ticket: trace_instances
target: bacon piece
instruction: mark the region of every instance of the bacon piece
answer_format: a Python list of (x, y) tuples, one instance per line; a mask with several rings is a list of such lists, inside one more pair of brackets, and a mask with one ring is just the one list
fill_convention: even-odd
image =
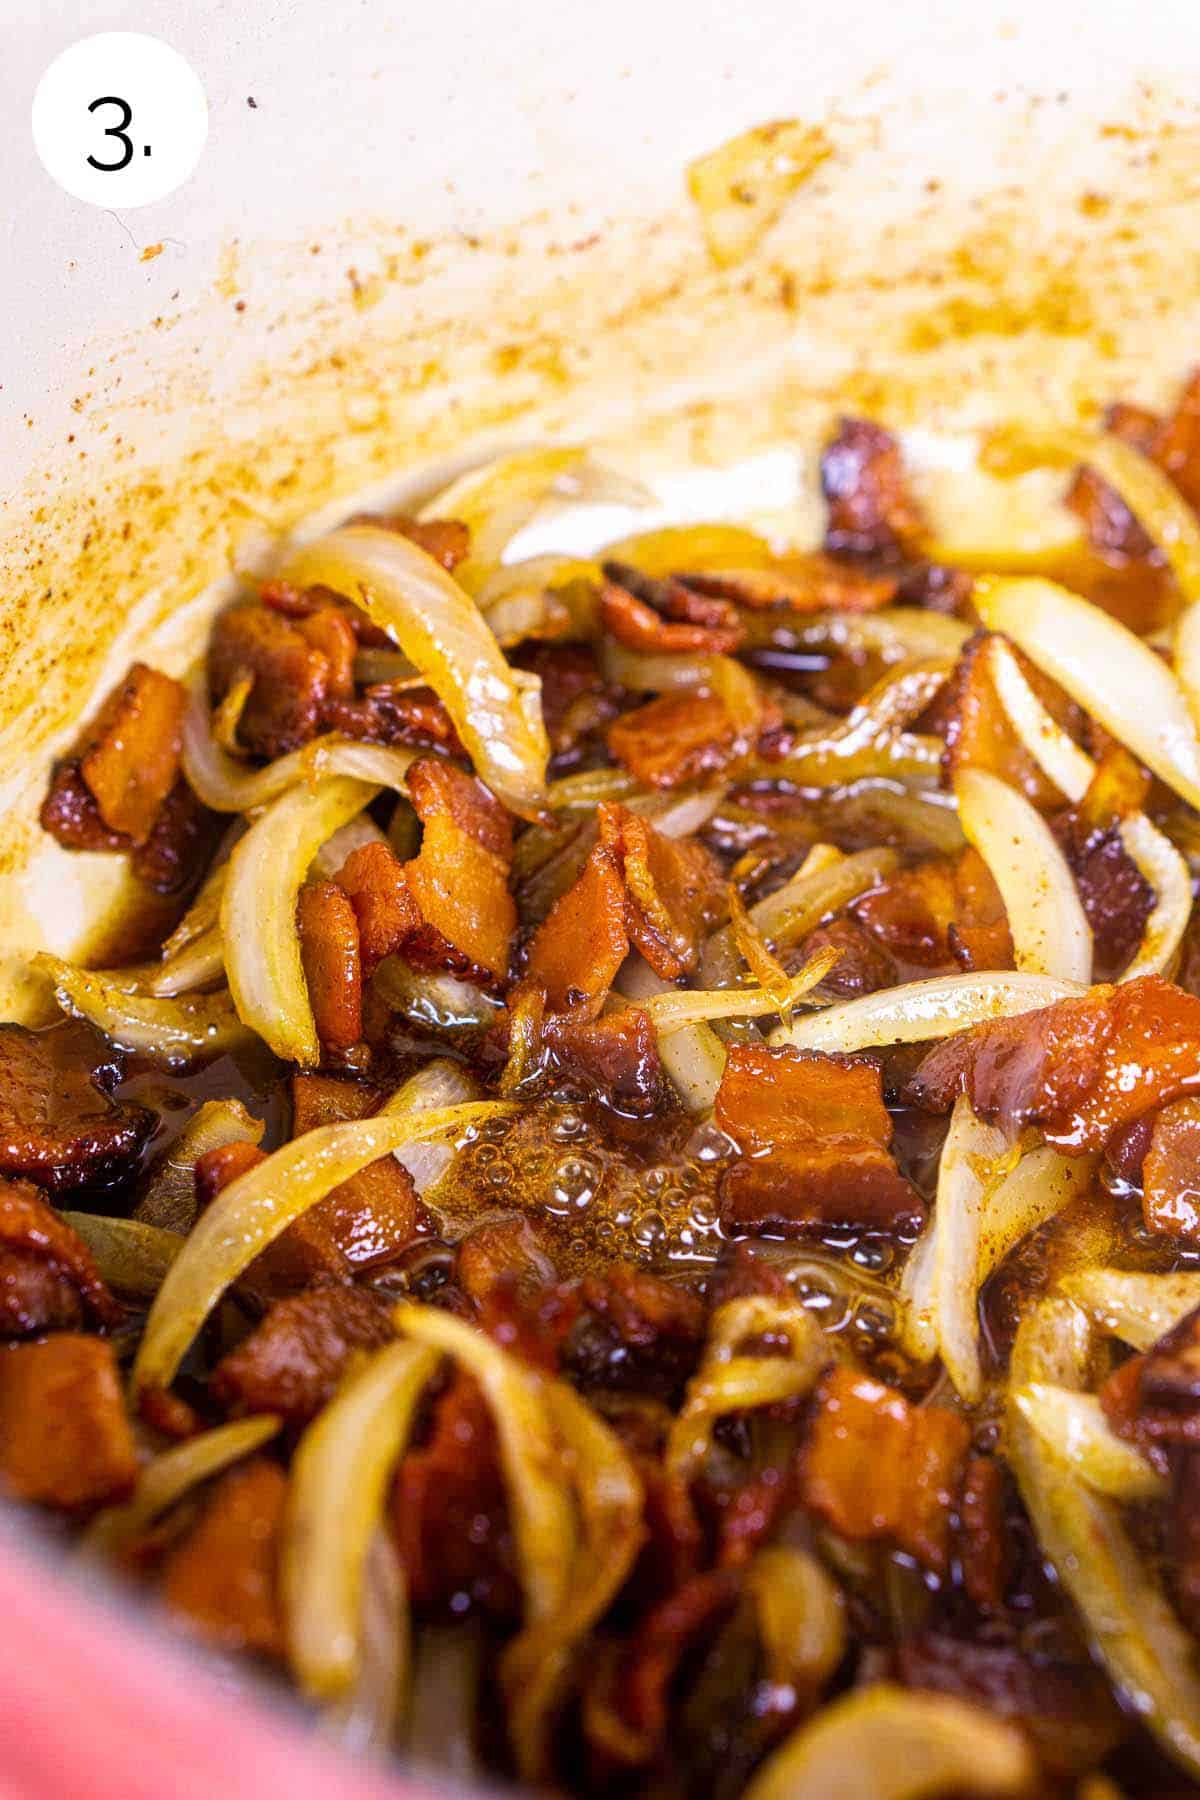
[(1011, 1548), (1004, 1512), (1004, 1473), (999, 1463), (990, 1457), (975, 1455), (968, 1460), (959, 1507), (960, 1522), (957, 1549), (961, 1565), (963, 1585), (970, 1600), (982, 1612), (997, 1612), (1002, 1609), (1011, 1562)]
[(601, 803), (598, 809), (600, 842), (620, 862), (626, 889), (626, 926), (629, 938), (659, 976), (670, 981), (695, 969), (702, 940), (724, 910), (723, 880), (716, 858), (699, 842), (671, 840), (655, 830), (649, 822), (621, 805)]
[(579, 756), (587, 739), (616, 716), (619, 709), (614, 691), (605, 680), (592, 650), (576, 644), (537, 644), (523, 646), (511, 659), (541, 680), (542, 711), (556, 773)]
[(450, 573), (470, 555), (471, 532), (467, 523), (456, 519), (421, 520), (404, 513), (375, 514), (362, 513), (354, 515), (348, 522), (374, 524), (408, 538)]
[(0, 1180), (0, 1335), (17, 1335), (81, 1323), (85, 1314), (98, 1326), (114, 1327), (124, 1316), (96, 1269), (95, 1260), (81, 1238), (45, 1200), (37, 1187), (25, 1180)]
[(829, 508), (824, 544), (829, 553), (865, 556), (894, 557), (914, 545), (926, 531), (926, 523), (907, 486), (899, 443), (888, 431), (870, 420), (842, 417), (836, 436), (826, 445), (821, 458), (822, 489)]
[[(314, 1240), (327, 1235), (353, 1270), (372, 1268), (394, 1259), (411, 1242), (416, 1226), (417, 1199), (411, 1176), (392, 1154), (378, 1159), (340, 1185), (289, 1228), (289, 1232), (300, 1230)], [(293, 1137), (316, 1127), (370, 1116), (377, 1110), (382, 1097), (379, 1090), (359, 1082), (321, 1075), (296, 1073), (292, 1076)]]
[(24, 1175), (53, 1192), (108, 1184), (130, 1173), (155, 1126), (154, 1116), (143, 1107), (112, 1102), (96, 1083), (100, 1057), (95, 1036), (88, 1028), (65, 1024), (35, 1033), (17, 1025), (0, 1024), (0, 1175)]
[(327, 1048), (347, 1050), (362, 1039), (362, 974), (358, 926), (354, 907), (344, 887), (331, 882), (315, 882), (302, 889), (297, 906), (297, 923), (303, 969), (319, 1041)]
[(79, 759), (79, 774), (94, 798), (103, 825), (139, 845), (147, 841), (160, 808), (176, 782), (179, 771), (182, 720), (187, 698), (180, 683), (139, 661), (132, 665), (120, 688), (108, 699), (89, 731), (89, 743)]
[(181, 775), (161, 806), (146, 841), (132, 849), (130, 864), (134, 876), (154, 892), (166, 896), (180, 895), (194, 885), (208, 861), (222, 826), (221, 816), (204, 806)]
[(820, 991), (835, 1000), (850, 999), (894, 985), (898, 979), (896, 964), (889, 952), (852, 917), (844, 916), (816, 929), (803, 940), (799, 954), (799, 961), (805, 961), (824, 949), (837, 950), (838, 961), (822, 982)]
[(521, 1216), (486, 1222), (471, 1229), (459, 1245), (456, 1267), (457, 1282), (469, 1299), (479, 1305), (503, 1282), (515, 1285), (520, 1291), (534, 1293), (554, 1283), (556, 1276), (555, 1268), (528, 1219)]
[(63, 1332), (38, 1343), (18, 1346), (0, 1353), (0, 1481), (14, 1499), (81, 1512), (126, 1497), (137, 1476), (137, 1455), (124, 1403), (121, 1377), (111, 1343), (96, 1337)]
[(647, 1117), (662, 1108), (667, 1092), (655, 1031), (648, 1015), (641, 1007), (629, 1006), (611, 1014), (591, 1019), (577, 1009), (546, 1018), (542, 1026), (542, 1038), (550, 1053), (551, 1067), (567, 1088), (595, 1098), (615, 1112), (634, 1118)]
[(987, 866), (977, 852), (970, 848), (955, 859), (935, 858), (901, 871), (854, 902), (849, 915), (871, 935), (907, 973), (908, 968), (923, 974), (939, 969), (1012, 967), (1012, 945), (1002, 899)]
[(1200, 1449), (1200, 1308), (1176, 1324), (1150, 1351), (1127, 1360), (1110, 1376), (1100, 1391), (1101, 1404), (1113, 1429), (1160, 1462), (1159, 1451)]
[(421, 924), (420, 912), (409, 888), (404, 866), (386, 844), (369, 842), (352, 852), (337, 875), (337, 884), (350, 899), (357, 925), (363, 971), (368, 977), (383, 958), (400, 950), (407, 939)]
[(820, 552), (780, 559), (768, 567), (683, 575), (678, 579), (697, 594), (722, 599), (752, 610), (782, 610), (803, 614), (826, 611), (868, 612), (877, 610), (897, 598), (898, 584), (896, 576), (864, 571)]
[(983, 1024), (946, 1041), (929, 1052), (908, 1084), (907, 1098), (931, 1111), (947, 1111), (957, 1092), (968, 1092), (977, 1111), (1012, 1128), (1036, 1123), (1048, 1141), (1067, 1151), (1101, 1150), (1111, 1135), (1152, 1109), (1200, 1088), (1200, 1001), (1158, 976), (1146, 976), (1113, 987), (1097, 986), (1079, 998), (1067, 998), (1039, 1011)]
[(1150, 1229), (1200, 1242), (1200, 1098), (1184, 1098), (1168, 1104), (1153, 1119), (1142, 1169), (1145, 1222)]
[(1155, 462), (1169, 475), (1193, 509), (1200, 510), (1200, 367), (1192, 372), (1180, 394), (1174, 410), (1159, 426), (1149, 446), (1149, 452)]
[(469, 1609), (506, 1622), (519, 1615), (520, 1588), (496, 1433), (488, 1407), (474, 1379), (458, 1372), (436, 1402), (427, 1445), (403, 1458), (394, 1486), (391, 1513), (392, 1527), (416, 1611), (460, 1617)]
[(742, 1593), (742, 1571), (731, 1567), (700, 1574), (660, 1602), (644, 1619), (629, 1649), (620, 1688), (621, 1712), (633, 1731), (644, 1740), (647, 1759), (664, 1742), (669, 1722), (670, 1687), (688, 1650), (705, 1638), (711, 1641), (722, 1621), (731, 1613)]
[(965, 1418), (941, 1406), (914, 1407), (894, 1389), (839, 1364), (824, 1376), (803, 1457), (803, 1486), (806, 1505), (843, 1536), (856, 1541), (890, 1540), (936, 1574), (947, 1569), (952, 1509), (960, 1487), (971, 1431)]
[(1175, 1603), (1188, 1629), (1194, 1634), (1200, 1633), (1200, 1450), (1193, 1449), (1172, 1458), (1168, 1535), (1170, 1554), (1168, 1567), (1170, 1584)]
[[(1108, 559), (1145, 561), (1156, 555), (1155, 546), (1117, 492), (1092, 468), (1082, 464), (1077, 470), (1064, 499), (1064, 504), (1080, 518), (1091, 546)], [(1143, 408), (1118, 403), (1108, 408), (1104, 422), (1106, 429), (1148, 454), (1161, 424), (1159, 416)]]
[(220, 1649), (278, 1657), (284, 1650), (284, 1624), (278, 1590), (278, 1563), (288, 1485), (283, 1470), (260, 1455), (226, 1473), (216, 1483), (195, 1529), (167, 1558), (162, 1575), (162, 1599), (177, 1621)]
[(209, 1388), (216, 1403), (238, 1414), (277, 1412), (289, 1426), (298, 1428), (308, 1423), (331, 1398), (352, 1355), (382, 1347), (394, 1337), (387, 1309), (368, 1293), (355, 1287), (323, 1285), (275, 1302), (255, 1330), (217, 1365)]
[(447, 710), (431, 689), (398, 682), (380, 682), (367, 687), (361, 697), (332, 698), (326, 702), (322, 717), (325, 726), (346, 736), (375, 743), (437, 749), (453, 757), (466, 754)]
[(608, 729), (608, 746), (614, 757), (644, 785), (666, 789), (720, 773), (752, 747), (749, 737), (738, 725), (718, 693), (682, 691), (659, 697), (618, 718)]
[(325, 657), (328, 671), (326, 685), (327, 701), (352, 698), (354, 693), (354, 665), (357, 648), (357, 640), (352, 626), (344, 611), (326, 604), (297, 621), (296, 629), (305, 642)]
[(192, 1169), (198, 1207), (202, 1211), (228, 1184), (265, 1160), (268, 1153), (249, 1142), (239, 1141), (213, 1148), (197, 1157)]
[(480, 782), (439, 758), (425, 758), (413, 764), (408, 775), (408, 794), (424, 828), (419, 856), (404, 866), (408, 885), (425, 924), (406, 942), (404, 954), (414, 966), (439, 967), (493, 984), (505, 978), (517, 913), (508, 886), (512, 825), (510, 815)]
[(586, 1390), (604, 1389), (629, 1390), (673, 1400), (697, 1365), (706, 1332), (705, 1305), (690, 1291), (628, 1264), (619, 1263), (582, 1279), (579, 1292), (581, 1312), (566, 1347), (565, 1359), (572, 1376)]
[(208, 649), (208, 671), (213, 700), (219, 702), (244, 673), (254, 676), (254, 683), (238, 723), (238, 740), (253, 754), (273, 758), (301, 747), (317, 733), (329, 687), (329, 661), (324, 652), (314, 647), (297, 627), (275, 611), (253, 603), (238, 604), (221, 614), (214, 623)]
[(41, 827), (66, 849), (92, 851), (122, 851), (130, 848), (129, 841), (123, 834), (111, 831), (103, 822), (94, 798), (83, 779), (77, 757), (55, 763), (50, 784), (39, 814)]
[(593, 848), (578, 879), (556, 902), (531, 939), (522, 986), (543, 988), (552, 1011), (579, 1008), (589, 1017), (597, 1015), (629, 948), (626, 914), (626, 889), (613, 854), (599, 844)]
[(1105, 1676), (1086, 1656), (1065, 1644), (1022, 1654), (1013, 1643), (983, 1643), (931, 1630), (905, 1639), (897, 1648), (898, 1673), (906, 1686), (956, 1696), (1019, 1725), (1028, 1733), (1046, 1770), (1060, 1776), (1078, 1775), (1094, 1767), (1126, 1736), (1126, 1728)]
[[(939, 701), (945, 745), (944, 768), (948, 782), (964, 768), (978, 768), (996, 775), (1018, 789), (1037, 806), (1047, 808), (1061, 802), (1060, 791), (1042, 771), (1013, 728), (992, 679), (990, 667), (991, 634), (980, 631), (965, 644)], [(1080, 712), (1058, 686), (1029, 663), (1019, 651), (1013, 650), (1026, 679), (1047, 710), (1064, 729), (1079, 729)]]
[(676, 580), (650, 578), (629, 565), (610, 561), (603, 566), (606, 579), (600, 595), (600, 615), (603, 628), (625, 646), (639, 652), (729, 653), (737, 648), (745, 634), (733, 607), (718, 599), (708, 599)]
[(822, 1054), (735, 1044), (730, 1049), (715, 1105), (715, 1120), (736, 1142), (743, 1156), (725, 1175), (722, 1186), (722, 1215), (726, 1225), (741, 1230), (764, 1228), (795, 1234), (819, 1225), (865, 1225), (886, 1230), (922, 1214), (922, 1204), (888, 1152), (893, 1128), (883, 1102), (878, 1068)]

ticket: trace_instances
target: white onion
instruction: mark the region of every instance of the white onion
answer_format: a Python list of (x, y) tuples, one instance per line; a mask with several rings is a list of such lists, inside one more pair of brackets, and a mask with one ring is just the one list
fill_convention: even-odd
[(1004, 901), (1018, 970), (1083, 983), (1090, 981), (1093, 951), (1091, 930), (1069, 865), (1049, 826), (1025, 796), (998, 777), (981, 769), (965, 768), (955, 778), (954, 788), (963, 832), (987, 865)]
[(772, 1045), (789, 1044), (802, 1049), (847, 1053), (875, 1047), (940, 1039), (994, 1019), (1024, 1014), (1087, 991), (1077, 984), (1017, 971), (940, 976), (895, 987), (835, 1006), (776, 1029), (769, 1040)]

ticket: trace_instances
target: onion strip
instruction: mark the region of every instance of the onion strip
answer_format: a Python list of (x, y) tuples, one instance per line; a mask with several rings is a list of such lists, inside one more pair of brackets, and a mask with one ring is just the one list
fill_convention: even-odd
[[(392, 1312), (396, 1329), (406, 1337), (452, 1356), (481, 1386), (495, 1423), (526, 1604), (525, 1625), (534, 1627), (559, 1612), (568, 1599), (577, 1539), (574, 1510), (561, 1478), (561, 1459), (544, 1379), (473, 1326), (441, 1309), (402, 1301)], [(483, 1109), (463, 1107), (460, 1114)]]
[(784, 1016), (825, 979), (839, 959), (841, 953), (832, 947), (814, 953), (794, 977), (788, 978), (783, 990), (749, 987), (709, 990), (683, 990), (670, 988), (641, 1002), (658, 1032), (669, 1035), (693, 1024), (731, 1018), (756, 1018), (778, 1014)]
[(137, 1299), (152, 1299), (183, 1246), (184, 1234), (133, 1219), (66, 1210), (60, 1215), (83, 1241), (91, 1252), (101, 1278), (118, 1293)]
[(1161, 1274), (1149, 1274), (1094, 1267), (1074, 1272), (1060, 1283), (1061, 1292), (1084, 1309), (1099, 1329), (1139, 1351), (1146, 1351), (1200, 1304), (1200, 1272), (1181, 1271)]
[(1083, 983), (1090, 981), (1093, 952), (1092, 933), (1073, 877), (1060, 846), (1042, 816), (1018, 790), (983, 769), (965, 768), (955, 777), (954, 789), (965, 837), (984, 859), (1000, 892), (1009, 921), (1018, 970)]
[(1014, 1391), (1012, 1402), (1035, 1433), (1070, 1465), (1073, 1471), (1095, 1491), (1127, 1503), (1167, 1497), (1169, 1483), (1134, 1445), (1117, 1436), (1108, 1424), (1097, 1396), (1048, 1383), (1036, 1382)]
[(891, 988), (830, 1008), (774, 1030), (769, 1041), (774, 1045), (789, 1044), (804, 1049), (846, 1053), (886, 1045), (923, 1042), (948, 1037), (975, 1025), (1036, 1010), (1086, 991), (1074, 983), (1018, 971), (940, 976)]
[(384, 628), (424, 676), (445, 705), (481, 779), (518, 815), (535, 816), (544, 796), (548, 744), (541, 714), (539, 682), (511, 669), (472, 599), (433, 559), (402, 535), (372, 526), (346, 526), (292, 554), (281, 571), (282, 578), (300, 586), (324, 585), (359, 604), (373, 621)]
[(230, 988), (239, 1017), (282, 1059), (310, 1068), (320, 1060), (320, 1047), (303, 970), (296, 921), (297, 898), (314, 855), (329, 837), (364, 809), (378, 789), (340, 775), (324, 781), (315, 791), (295, 787), (278, 797), (234, 847), (222, 899), (221, 929)]
[(278, 1434), (282, 1420), (273, 1414), (260, 1414), (207, 1430), (163, 1452), (142, 1469), (131, 1500), (98, 1514), (82, 1542), (85, 1552), (117, 1556), (190, 1491), (260, 1448)]
[(407, 1111), (397, 1117), (373, 1117), (313, 1129), (284, 1145), (224, 1188), (200, 1217), (158, 1293), (148, 1319), (132, 1375), (134, 1391), (169, 1386), (190, 1343), (227, 1288), (237, 1281), (257, 1255), (297, 1218), (368, 1164), (413, 1142), (464, 1129), (513, 1110), (503, 1102), (482, 1102), (424, 1112)]
[(358, 1678), (362, 1654), (361, 1630), (364, 1574), (373, 1535), (381, 1523), (389, 1479), (409, 1437), (418, 1403), (439, 1362), (436, 1352), (405, 1341), (385, 1346), (353, 1370), (302, 1436), (293, 1460), (281, 1556), (281, 1583), (290, 1665), (300, 1687), (314, 1700), (329, 1703), (346, 1695)]
[(227, 1052), (245, 1042), (249, 1035), (229, 993), (223, 990), (215, 993), (164, 998), (128, 992), (112, 985), (103, 975), (80, 969), (48, 953), (39, 953), (32, 961), (52, 982), (59, 1005), (70, 1014), (91, 1021), (119, 1048), (140, 1053), (172, 1068)]
[[(781, 888), (747, 909), (750, 922), (777, 952), (797, 942), (823, 919), (884, 878), (899, 865), (895, 851), (874, 848), (842, 857), (835, 863), (810, 869), (807, 862)], [(703, 946), (698, 976), (705, 989), (730, 988), (737, 980), (740, 959), (736, 931), (731, 924), (711, 934)]]

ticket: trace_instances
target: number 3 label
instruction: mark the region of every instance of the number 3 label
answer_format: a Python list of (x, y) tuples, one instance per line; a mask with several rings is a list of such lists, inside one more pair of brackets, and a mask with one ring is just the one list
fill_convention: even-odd
[(193, 69), (175, 49), (158, 39), (141, 33), (109, 32), (82, 39), (56, 58), (42, 76), (33, 101), (32, 128), (38, 155), (50, 176), (73, 197), (112, 210), (136, 207), (164, 198), (185, 182), (198, 164), (207, 137), (208, 113), (203, 87)]

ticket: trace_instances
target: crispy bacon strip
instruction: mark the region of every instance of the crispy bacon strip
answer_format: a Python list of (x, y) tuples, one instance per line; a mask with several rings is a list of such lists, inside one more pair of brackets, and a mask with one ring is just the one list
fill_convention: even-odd
[(1028, 1123), (1039, 1126), (1047, 1140), (1070, 1153), (1104, 1149), (1108, 1139), (1146, 1112), (1200, 1088), (1200, 1001), (1159, 976), (1146, 976), (1115, 987), (1100, 986), (1036, 1012), (979, 1026), (939, 1045), (926, 1056), (906, 1090), (910, 1100), (933, 1111), (947, 1110), (958, 1092), (967, 1092), (980, 1115), (1016, 1129)]
[(673, 980), (696, 969), (702, 940), (724, 911), (721, 874), (716, 860), (703, 846), (693, 841), (667, 839), (645, 820), (622, 805), (603, 803), (598, 808), (600, 842), (620, 862), (626, 889), (626, 927), (630, 939), (662, 979)]
[(182, 723), (187, 697), (180, 683), (139, 661), (133, 664), (120, 688), (109, 699), (89, 733), (90, 743), (78, 762), (81, 778), (94, 798), (103, 825), (139, 846), (147, 840), (163, 803), (174, 786), (179, 773)]
[(355, 1352), (381, 1348), (395, 1337), (385, 1308), (368, 1293), (352, 1287), (321, 1286), (276, 1302), (253, 1332), (218, 1364), (210, 1384), (213, 1397), (220, 1405), (236, 1413), (276, 1412), (292, 1427), (303, 1427), (327, 1403)]
[(247, 1651), (270, 1657), (281, 1656), (284, 1645), (283, 1619), (277, 1588), (277, 1569), (288, 1483), (282, 1468), (264, 1457), (256, 1457), (222, 1477), (209, 1498), (197, 1527), (167, 1559), (162, 1578), (163, 1602), (180, 1623), (226, 1651)]
[(923, 517), (908, 489), (898, 440), (873, 421), (843, 417), (835, 438), (826, 446), (821, 459), (822, 489), (829, 508), (825, 539), (827, 552), (865, 556), (894, 556), (915, 546), (927, 529)]
[(891, 1540), (933, 1572), (946, 1572), (952, 1511), (961, 1483), (971, 1429), (965, 1418), (940, 1406), (913, 1407), (895, 1390), (839, 1364), (824, 1377), (803, 1458), (803, 1488), (806, 1505), (842, 1535), (853, 1540)]
[(410, 934), (420, 927), (421, 915), (408, 884), (404, 867), (388, 846), (382, 843), (367, 843), (352, 852), (337, 875), (337, 884), (350, 899), (356, 921), (364, 975), (368, 976), (383, 958), (400, 950)]
[(751, 746), (717, 693), (684, 691), (664, 695), (618, 718), (608, 730), (608, 745), (613, 755), (645, 786), (667, 789), (716, 774), (747, 753)]
[(611, 562), (604, 564), (605, 582), (600, 595), (600, 615), (603, 628), (629, 649), (642, 652), (688, 652), (729, 653), (737, 648), (745, 634), (733, 607), (718, 598), (708, 599), (676, 579), (654, 579), (623, 563)]
[(213, 700), (218, 703), (244, 674), (253, 675), (254, 683), (238, 723), (238, 740), (252, 753), (273, 758), (299, 748), (316, 734), (329, 690), (329, 660), (324, 651), (314, 646), (299, 628), (277, 612), (255, 603), (243, 603), (226, 610), (215, 622), (209, 644), (208, 673)]
[(362, 998), (362, 973), (359, 942), (359, 929), (351, 899), (342, 887), (332, 882), (316, 882), (302, 889), (297, 906), (297, 923), (304, 974), (320, 1043), (328, 1048), (345, 1050), (359, 1042), (363, 1033)]
[(615, 856), (601, 844), (596, 844), (576, 881), (558, 900), (532, 938), (522, 985), (543, 988), (552, 1011), (579, 1008), (589, 1017), (597, 1015), (629, 948), (625, 887)]
[(438, 758), (425, 758), (413, 764), (408, 777), (408, 794), (424, 828), (420, 854), (404, 867), (408, 885), (424, 924), (405, 944), (405, 956), (417, 966), (445, 967), (464, 976), (480, 970), (493, 981), (505, 978), (517, 913), (507, 884), (512, 846), (511, 816), (480, 782)]
[(893, 1126), (883, 1103), (878, 1068), (817, 1053), (736, 1045), (730, 1049), (715, 1105), (716, 1122), (736, 1141), (743, 1156), (726, 1174), (721, 1191), (724, 1223), (739, 1230), (764, 1228), (795, 1233), (824, 1224), (865, 1225), (886, 1229), (923, 1214), (922, 1204), (888, 1152)]

